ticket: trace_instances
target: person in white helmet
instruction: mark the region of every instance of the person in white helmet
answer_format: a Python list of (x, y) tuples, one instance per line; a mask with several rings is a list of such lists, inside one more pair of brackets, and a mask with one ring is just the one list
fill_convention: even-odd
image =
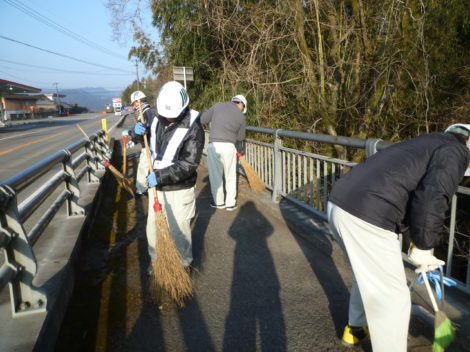
[[(142, 147), (139, 159), (136, 178), (136, 194), (139, 195), (146, 194), (148, 188), (147, 181), (147, 177), (149, 173), (149, 168), (144, 146), (142, 144)], [(150, 106), (146, 101), (146, 95), (141, 91), (134, 91), (130, 97), (132, 106), (134, 109), (137, 120), (141, 119), (138, 104), (140, 100), (143, 115), (145, 121), (149, 121), (156, 114), (155, 109)], [(123, 134), (129, 135), (129, 131), (125, 130), (124, 129)]]
[[(184, 87), (176, 81), (169, 81), (162, 86), (157, 97), (156, 108), (157, 115), (150, 118), (145, 125), (139, 122), (135, 125), (133, 134), (141, 136), (146, 132), (148, 139), (154, 171), (147, 178), (149, 189), (156, 186), (158, 199), (162, 205), (167, 219), (170, 231), (181, 257), (181, 261), (184, 266), (189, 266), (193, 259), (190, 221), (195, 216), (195, 186), (197, 175), (196, 170), (200, 161), (204, 144), (204, 131), (200, 122), (200, 113), (189, 108), (189, 97)], [(146, 231), (148, 243), (148, 252), (152, 262), (156, 257), (156, 233), (155, 214), (153, 209), (154, 199), (150, 193)]]
[(247, 103), (246, 98), (242, 95), (235, 95), (230, 102), (220, 102), (215, 104), (202, 114), (201, 121), (204, 124), (210, 124), (209, 144), (207, 151), (207, 159), (212, 198), (210, 206), (214, 208), (224, 209), (231, 211), (236, 210), (237, 179), (236, 175), (237, 159), (236, 155), (237, 151), (235, 144), (244, 140), (246, 133), (246, 122), (244, 114), (247, 112)]
[(327, 214), (333, 233), (345, 252), (353, 271), (353, 280), (349, 305), (349, 321), (344, 331), (342, 341), (344, 345), (353, 346), (370, 336), (374, 352), (406, 352), (411, 305), (410, 293), (407, 283), (398, 235), (402, 232), (412, 243), (408, 259), (422, 272), (433, 270), (446, 263), (433, 255), (432, 249), (438, 245), (449, 201), (465, 175), (470, 175), (470, 125), (456, 124), (447, 128), (445, 133), (433, 133), (420, 136), (385, 148), (354, 167), (334, 185), (329, 198)]

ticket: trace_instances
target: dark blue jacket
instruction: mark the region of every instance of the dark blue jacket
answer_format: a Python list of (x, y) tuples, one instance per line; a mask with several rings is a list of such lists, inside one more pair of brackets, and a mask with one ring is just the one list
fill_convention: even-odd
[(450, 200), (462, 179), (470, 161), (470, 152), (460, 135), (449, 133), (433, 133), (395, 144), (379, 152), (357, 165), (337, 182), (333, 187), (329, 200), (344, 210), (361, 219), (384, 229), (397, 233), (409, 231), (411, 238), (419, 249), (433, 249), (439, 242), (445, 215)]

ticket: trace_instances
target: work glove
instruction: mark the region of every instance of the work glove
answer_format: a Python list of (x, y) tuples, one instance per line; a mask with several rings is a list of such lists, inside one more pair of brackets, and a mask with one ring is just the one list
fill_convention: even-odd
[(141, 122), (137, 122), (137, 123), (134, 128), (134, 131), (136, 135), (142, 135), (146, 133), (146, 128)]
[(149, 188), (152, 188), (156, 186), (157, 184), (156, 175), (154, 171), (147, 176), (147, 180)]
[(437, 258), (432, 254), (432, 250), (422, 250), (412, 245), (408, 258), (411, 263), (417, 266), (417, 269), (415, 270), (417, 273), (431, 271), (437, 269), (439, 265), (445, 265), (445, 262)]

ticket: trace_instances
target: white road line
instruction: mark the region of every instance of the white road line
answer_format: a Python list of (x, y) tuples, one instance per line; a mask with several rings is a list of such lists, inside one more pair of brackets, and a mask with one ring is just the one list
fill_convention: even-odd
[[(7, 139), (16, 138), (20, 136), (24, 136), (39, 133), (44, 133), (44, 130), (39, 130), (41, 131), (36, 131), (28, 133), (19, 133), (15, 135), (3, 138), (0, 138), (0, 141), (7, 140)], [(64, 126), (61, 126), (51, 129), (46, 130), (49, 131), (61, 128)]]

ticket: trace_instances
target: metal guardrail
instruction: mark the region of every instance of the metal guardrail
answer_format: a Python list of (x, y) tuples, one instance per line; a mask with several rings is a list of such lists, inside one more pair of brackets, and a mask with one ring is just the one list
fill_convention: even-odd
[[(45, 311), (47, 300), (46, 293), (32, 284), (37, 271), (37, 263), (33, 249), (34, 244), (57, 213), (61, 206), (66, 203), (67, 217), (85, 216), (85, 209), (78, 203), (80, 196), (79, 182), (86, 174), (88, 183), (100, 181), (95, 172), (104, 168), (102, 161), (107, 157), (108, 147), (104, 131), (99, 131), (88, 138), (72, 144), (42, 160), (0, 184), (0, 248), (4, 249), (5, 257), (4, 263), (0, 269), (0, 290), (9, 285), (11, 307), (13, 317)], [(59, 165), (63, 167), (18, 206), (17, 202), (17, 195), (33, 182), (54, 168)], [(65, 188), (57, 197), (27, 234), (24, 224), (35, 212), (62, 184)], [(76, 158), (72, 160), (72, 154), (84, 149)], [(78, 168), (85, 163), (84, 167)]]
[[(245, 145), (245, 157), (258, 173), (272, 193), (272, 200), (278, 202), (279, 195), (327, 220), (326, 206), (332, 186), (349, 168), (353, 167), (356, 163), (290, 148), (283, 147), (283, 138), (290, 138), (355, 148), (364, 149), (367, 157), (392, 144), (378, 139), (370, 139), (366, 140), (347, 137), (338, 137), (327, 135), (254, 127), (247, 127), (247, 131), (271, 135), (273, 139), (273, 143), (268, 143), (247, 139)], [(470, 195), (470, 188), (459, 187), (457, 193), (451, 201), (449, 233), (447, 250), (446, 275), (452, 277), (456, 223), (457, 203), (458, 196)], [(458, 287), (470, 294), (470, 269), (467, 270), (465, 283), (453, 277), (457, 282)], [(467, 258), (467, 269), (470, 256), (470, 248)]]

